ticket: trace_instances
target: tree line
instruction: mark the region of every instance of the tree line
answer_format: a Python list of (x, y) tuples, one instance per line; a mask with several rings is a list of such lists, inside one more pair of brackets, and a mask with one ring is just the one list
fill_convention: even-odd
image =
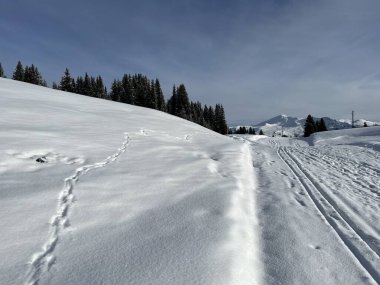
[[(153, 80), (142, 74), (125, 74), (119, 79), (113, 80), (109, 93), (106, 87), (101, 76), (91, 76), (86, 73), (82, 76), (72, 77), (68, 68), (66, 68), (58, 84), (53, 81), (52, 88), (54, 89), (110, 100), (117, 102), (140, 106), (158, 110), (174, 115), (193, 122), (222, 134), (227, 134), (228, 129), (225, 117), (225, 112), (222, 104), (216, 104), (215, 107), (211, 106), (203, 105), (198, 101), (194, 102), (190, 101), (184, 83), (177, 86), (174, 85), (171, 97), (166, 101), (158, 78)], [(19, 60), (11, 79), (47, 87), (47, 83), (42, 77), (36, 66), (32, 65), (23, 67), (22, 63)], [(0, 78), (6, 76), (0, 62)]]
[[(229, 130), (229, 134), (243, 134), (256, 135), (256, 132), (254, 128), (252, 127), (250, 127), (240, 126), (236, 128), (237, 129), (231, 128)], [(264, 133), (261, 128), (258, 135), (264, 135)]]
[(324, 118), (314, 120), (314, 118), (309, 114), (306, 119), (304, 127), (304, 137), (308, 137), (312, 134), (316, 132), (328, 131), (327, 130), (327, 128), (323, 119)]

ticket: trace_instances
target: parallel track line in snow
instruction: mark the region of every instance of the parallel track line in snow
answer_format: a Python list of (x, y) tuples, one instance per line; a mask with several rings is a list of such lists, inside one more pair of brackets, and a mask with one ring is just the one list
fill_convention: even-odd
[[(344, 210), (342, 210), (324, 189), (324, 187), (317, 182), (315, 177), (302, 167), (302, 164), (298, 158), (297, 158), (286, 149), (283, 149), (292, 159), (302, 171), (305, 175), (315, 187), (321, 194), (329, 203), (344, 219), (355, 231), (368, 245), (376, 254), (380, 259), (380, 253), (379, 248), (372, 244), (369, 239), (376, 239), (372, 236), (366, 236), (362, 231), (350, 217), (346, 214)], [(370, 228), (374, 235), (378, 236), (380, 233), (376, 228)], [(367, 222), (360, 217), (357, 217), (361, 220), (361, 223), (365, 224), (368, 228), (370, 226)], [(314, 159), (314, 163), (320, 163), (319, 159)], [(305, 158), (307, 155), (306, 153), (300, 152)], [(333, 169), (337, 170), (339, 168), (334, 165)], [(371, 198), (377, 200), (376, 197), (369, 196)], [(360, 186), (364, 188), (364, 185), (358, 184)], [(355, 180), (354, 183), (358, 183)], [(344, 201), (340, 201), (343, 203), (344, 205)]]
[(336, 233), (346, 247), (361, 265), (365, 271), (367, 271), (374, 281), (380, 284), (380, 259), (376, 252), (371, 248), (354, 228), (350, 226), (350, 223), (344, 219), (337, 209), (333, 206), (329, 198), (325, 196), (311, 180), (301, 167), (287, 152), (285, 148), (282, 148), (275, 142), (277, 153), (281, 160), (285, 163), (302, 186), (303, 187), (313, 203), (326, 221)]
[(125, 133), (124, 136), (124, 140), (121, 147), (112, 155), (100, 162), (83, 166), (76, 169), (74, 174), (64, 179), (64, 186), (60, 192), (58, 198), (58, 202), (57, 211), (51, 219), (51, 225), (48, 239), (47, 241), (39, 252), (33, 254), (30, 262), (30, 266), (26, 276), (25, 285), (38, 285), (41, 277), (44, 273), (48, 271), (55, 261), (55, 258), (53, 254), (59, 240), (60, 234), (64, 228), (69, 225), (68, 212), (74, 200), (74, 187), (80, 177), (91, 170), (105, 166), (115, 161), (121, 154), (125, 152), (130, 140), (129, 134)]

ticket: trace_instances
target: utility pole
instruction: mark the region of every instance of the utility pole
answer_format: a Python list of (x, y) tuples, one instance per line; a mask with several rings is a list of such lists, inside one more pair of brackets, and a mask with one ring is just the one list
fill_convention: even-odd
[(356, 127), (354, 125), (354, 111), (352, 111), (352, 128)]

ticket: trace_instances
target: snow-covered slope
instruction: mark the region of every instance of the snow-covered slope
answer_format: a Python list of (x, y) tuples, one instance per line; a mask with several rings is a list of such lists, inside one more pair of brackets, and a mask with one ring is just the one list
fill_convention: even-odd
[(253, 188), (255, 184), (249, 146), (245, 143), (239, 143), (187, 121), (153, 110), (63, 92), (0, 78), (0, 260), (0, 284), (251, 284), (260, 283), (260, 264), (258, 260), (256, 230), (257, 226)]

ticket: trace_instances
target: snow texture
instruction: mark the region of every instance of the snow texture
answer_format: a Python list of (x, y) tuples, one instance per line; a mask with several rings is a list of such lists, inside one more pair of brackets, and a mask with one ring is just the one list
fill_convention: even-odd
[(260, 265), (254, 190), (255, 182), (249, 145), (218, 134), (190, 122), (153, 110), (68, 93), (0, 78), (0, 177), (1, 181), (0, 200), (0, 284), (260, 284)]
[[(373, 127), (316, 133), (305, 139), (245, 135), (226, 137), (179, 118), (157, 111), (68, 93), (0, 78), (0, 284), (290, 284), (380, 284), (380, 127)], [(282, 116), (289, 124), (293, 124), (289, 118)]]

